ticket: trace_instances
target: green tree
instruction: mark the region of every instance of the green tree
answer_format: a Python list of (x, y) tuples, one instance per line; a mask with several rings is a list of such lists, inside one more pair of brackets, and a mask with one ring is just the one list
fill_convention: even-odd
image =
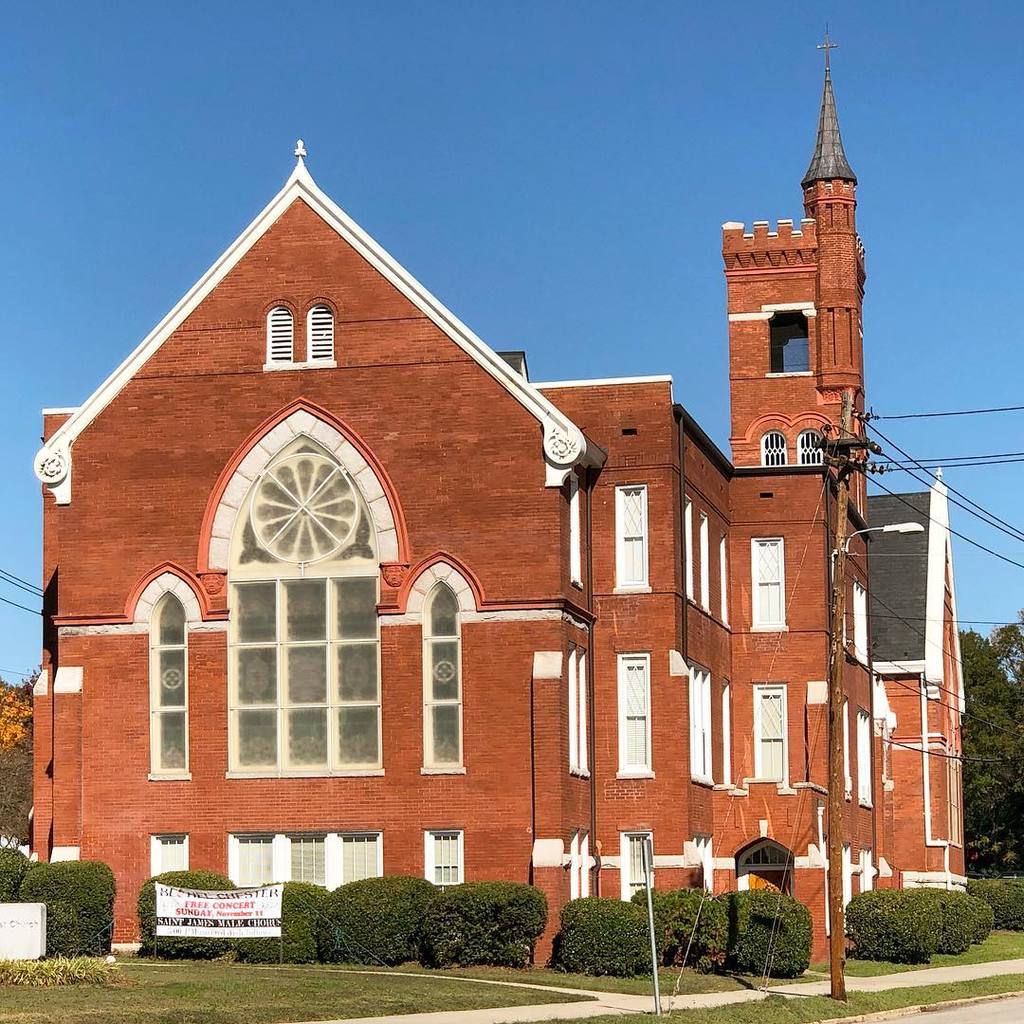
[(999, 627), (988, 639), (973, 631), (961, 632), (961, 655), (968, 712), (962, 720), (964, 761), (963, 768), (965, 828), (968, 865), (972, 871), (1002, 873), (1024, 869), (1024, 776), (1019, 769), (1024, 762), (1024, 701), (1021, 683), (1024, 676), (1024, 633), (1020, 626)]

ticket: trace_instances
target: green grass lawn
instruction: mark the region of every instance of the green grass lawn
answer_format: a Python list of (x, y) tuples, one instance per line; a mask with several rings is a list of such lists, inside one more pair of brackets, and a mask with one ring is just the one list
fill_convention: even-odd
[[(983, 943), (971, 947), (964, 953), (956, 956), (937, 954), (932, 957), (930, 963), (917, 965), (895, 964), (877, 961), (848, 959), (846, 973), (850, 976), (864, 977), (875, 976), (940, 967), (1024, 958), (1024, 932), (993, 931)], [(828, 963), (811, 965), (810, 971), (828, 973)]]
[[(764, 1000), (705, 1010), (683, 1010), (672, 1012), (672, 1024), (804, 1024), (907, 1007), (1024, 990), (1024, 975), (1003, 975), (968, 982), (908, 988), (875, 993), (850, 993), (849, 1003), (839, 1004), (825, 997), (788, 997), (772, 996)], [(649, 1014), (588, 1017), (582, 1024), (649, 1024), (652, 1019)], [(970, 1019), (966, 1009), (965, 1020)]]
[(575, 996), (535, 989), (469, 984), (442, 977), (416, 978), (395, 971), (386, 976), (357, 975), (320, 966), (261, 968), (218, 963), (185, 962), (166, 965), (126, 961), (122, 969), (129, 984), (123, 987), (27, 988), (0, 986), (0, 1021), (21, 1024), (161, 1024), (275, 1024), (279, 1022), (355, 1017), (437, 1010), (460, 1010), (574, 1001)]

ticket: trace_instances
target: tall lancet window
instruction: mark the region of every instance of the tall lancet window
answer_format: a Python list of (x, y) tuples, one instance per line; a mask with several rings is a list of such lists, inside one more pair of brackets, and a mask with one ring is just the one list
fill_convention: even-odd
[(232, 771), (245, 774), (300, 775), (377, 771), (381, 768), (379, 643), (377, 614), (378, 566), (373, 522), (356, 483), (328, 452), (306, 436), (296, 437), (255, 479), (236, 519), (231, 565), (229, 652), (230, 763)]
[(174, 776), (188, 773), (188, 690), (187, 686), (188, 664), (186, 617), (182, 604), (173, 594), (167, 593), (158, 602), (151, 620), (150, 645), (151, 771), (154, 776)]
[(462, 767), (462, 684), (459, 604), (456, 595), (446, 583), (440, 582), (434, 586), (425, 604), (423, 624), (424, 644), (424, 763), (425, 768), (449, 769)]

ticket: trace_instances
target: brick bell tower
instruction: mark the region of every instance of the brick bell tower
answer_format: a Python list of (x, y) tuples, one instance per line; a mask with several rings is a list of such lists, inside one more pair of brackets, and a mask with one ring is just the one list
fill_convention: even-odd
[(779, 220), (773, 231), (768, 221), (755, 221), (750, 232), (739, 222), (723, 224), (723, 253), (728, 299), (732, 457), (736, 466), (813, 464), (821, 458), (814, 447), (815, 434), (827, 424), (838, 424), (843, 391), (852, 390), (855, 410), (863, 410), (862, 300), (865, 277), (863, 251), (855, 226), (857, 179), (846, 157), (840, 133), (828, 55), (833, 45), (826, 37), (824, 86), (814, 152), (802, 184), (805, 216), (796, 227), (791, 220)]

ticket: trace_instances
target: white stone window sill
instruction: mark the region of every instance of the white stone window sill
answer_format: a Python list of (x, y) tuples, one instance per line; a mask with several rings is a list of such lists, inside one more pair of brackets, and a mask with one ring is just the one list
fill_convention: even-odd
[(801, 377), (808, 377), (813, 376), (813, 371), (791, 371), (787, 372), (770, 372), (765, 375), (768, 378)]
[(466, 775), (467, 771), (465, 766), (459, 767), (421, 767), (420, 774), (426, 776), (453, 775)]
[(148, 773), (148, 780), (158, 782), (191, 782), (192, 776), (189, 771), (184, 773)]
[(323, 778), (338, 777), (382, 777), (386, 774), (383, 768), (369, 769), (327, 770), (258, 772), (236, 771), (229, 771), (225, 772), (225, 778), (230, 780), (253, 779)]
[(862, 798), (858, 800), (860, 808), (872, 809), (872, 804), (870, 800), (864, 799)]
[(582, 591), (583, 587), (582, 580), (573, 578), (570, 582), (572, 586), (577, 589)]
[(590, 779), (590, 773), (588, 770), (578, 769), (570, 769), (570, 775), (578, 778), (585, 779)]
[(638, 594), (649, 594), (653, 592), (649, 585), (631, 585), (629, 586), (618, 586), (613, 589), (613, 594), (617, 595)]
[(777, 787), (782, 787), (786, 786), (785, 781), (777, 778), (744, 778), (743, 782), (745, 787), (752, 785), (774, 785)]
[(641, 770), (625, 770), (617, 772), (616, 778), (622, 780), (640, 780), (653, 779), (656, 777), (654, 772), (650, 770)]
[(691, 781), (693, 784), (711, 788), (715, 788), (713, 780), (709, 777), (691, 776)]
[(304, 362), (285, 362), (265, 363), (262, 369), (266, 372), (282, 371), (315, 368), (336, 368), (338, 363), (334, 360), (311, 360)]
[(751, 626), (751, 632), (772, 633), (777, 633), (788, 632), (788, 626), (784, 623), (780, 624), (755, 624)]

